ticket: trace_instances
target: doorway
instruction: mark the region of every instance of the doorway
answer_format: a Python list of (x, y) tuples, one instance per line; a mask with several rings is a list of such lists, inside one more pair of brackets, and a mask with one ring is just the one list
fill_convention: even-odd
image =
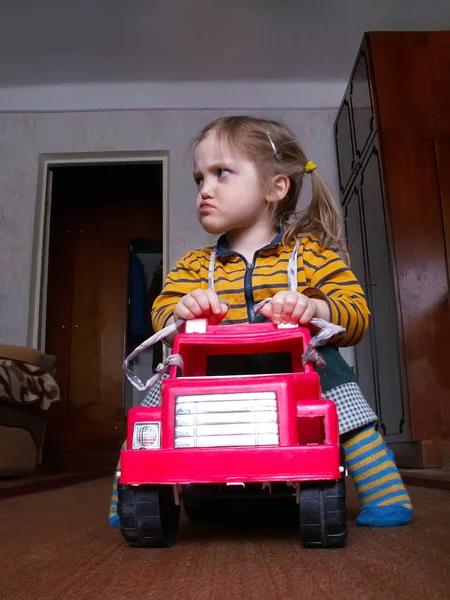
[[(126, 350), (126, 355), (130, 354), (135, 348), (154, 333), (151, 322), (149, 318), (151, 307), (162, 289), (163, 282), (162, 255), (161, 242), (157, 239), (145, 238), (143, 239), (131, 239), (129, 249), (129, 274), (127, 335), (125, 340)], [(133, 361), (132, 370), (144, 383), (156, 372), (156, 368), (163, 360), (163, 343), (159, 342), (144, 351)], [(126, 378), (125, 383), (124, 414), (125, 418), (130, 408), (140, 405), (148, 392), (137, 390)]]
[[(61, 389), (61, 400), (49, 414), (44, 453), (44, 464), (66, 471), (109, 470), (114, 467), (120, 447), (126, 436), (126, 414), (128, 409), (141, 401), (123, 375), (122, 366), (125, 355), (150, 334), (149, 306), (161, 288), (165, 263), (164, 208), (164, 165), (162, 161), (152, 161), (145, 164), (118, 164), (50, 165), (48, 169), (49, 189), (47, 194), (42, 276), (39, 296), (41, 307), (37, 332), (42, 350), (57, 357), (57, 379)], [(160, 349), (155, 348), (151, 357), (145, 357), (136, 367), (149, 377)]]

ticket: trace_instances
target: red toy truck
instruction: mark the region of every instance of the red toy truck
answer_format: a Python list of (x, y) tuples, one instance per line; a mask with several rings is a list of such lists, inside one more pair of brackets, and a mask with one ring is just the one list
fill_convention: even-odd
[(311, 336), (308, 328), (277, 326), (271, 323), (244, 325), (211, 325), (203, 318), (185, 323), (185, 331), (176, 337), (173, 351), (182, 356), (183, 368), (171, 367), (169, 377), (162, 382), (162, 402), (160, 407), (135, 407), (128, 412), (128, 449), (122, 451), (118, 493), (118, 509), (122, 533), (130, 547), (167, 547), (174, 543), (178, 529), (181, 503), (188, 517), (199, 519), (215, 505), (251, 493), (252, 499), (289, 496), (299, 504), (301, 542), (304, 547), (344, 547), (347, 539), (347, 523), (345, 489), (345, 470), (339, 443), (338, 421), (334, 402), (322, 398), (319, 377), (310, 364), (303, 364), (302, 358)]

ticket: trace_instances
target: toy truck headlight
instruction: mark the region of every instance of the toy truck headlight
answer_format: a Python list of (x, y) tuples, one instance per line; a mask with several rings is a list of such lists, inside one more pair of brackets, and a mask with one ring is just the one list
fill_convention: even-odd
[(145, 422), (143, 423), (135, 423), (134, 428), (132, 446), (133, 449), (160, 449), (160, 422)]

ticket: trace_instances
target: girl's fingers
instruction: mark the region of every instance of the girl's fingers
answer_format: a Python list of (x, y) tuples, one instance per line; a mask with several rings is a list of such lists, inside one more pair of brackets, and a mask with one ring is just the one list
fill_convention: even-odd
[(228, 310), (228, 306), (221, 303), (218, 296), (214, 291), (207, 289), (208, 290), (197, 288), (182, 298), (178, 304), (174, 312), (174, 316), (178, 319), (184, 319), (186, 320), (210, 315), (212, 313), (218, 315), (224, 315)]
[(281, 323), (294, 325), (299, 324), (307, 325), (314, 316), (314, 307), (310, 299), (297, 292), (280, 292), (273, 297), (272, 303), (267, 303), (262, 309), (262, 314), (267, 318), (271, 319), (275, 325)]
[(195, 309), (194, 314), (197, 316), (209, 315), (211, 311), (210, 298), (206, 290), (198, 289), (190, 293), (187, 297), (191, 297), (198, 305), (199, 309)]
[(291, 322), (291, 316), (296, 306), (298, 301), (301, 296), (296, 292), (279, 292), (272, 298), (272, 321), (276, 324), (283, 323), (287, 324)]
[(220, 308), (221, 312), (219, 314), (223, 317), (226, 315), (229, 309), (229, 305), (225, 303), (220, 303)]
[[(314, 316), (314, 307), (312, 303), (308, 298), (297, 292), (279, 292), (273, 297), (272, 302), (265, 304), (261, 311), (265, 317), (272, 320), (274, 324), (298, 324), (307, 325)], [(177, 319), (183, 319), (187, 320), (213, 314), (223, 316), (228, 312), (228, 306), (221, 302), (216, 292), (212, 290), (197, 289), (186, 295), (178, 304), (174, 312)]]
[(286, 324), (291, 323), (292, 314), (297, 307), (300, 301), (299, 295), (295, 292), (288, 292), (284, 294), (284, 296), (281, 311), (281, 323)]
[(281, 321), (281, 316), (283, 308), (284, 301), (284, 297), (285, 293), (283, 292), (278, 292), (273, 298), (271, 304), (271, 317), (274, 324), (279, 324)]
[(268, 319), (273, 320), (272, 303), (273, 302), (267, 302), (263, 307), (261, 310), (261, 313)]
[(303, 325), (307, 325), (311, 320), (314, 316), (314, 307), (311, 301), (307, 299), (307, 304), (303, 313), (300, 318), (299, 323)]
[[(204, 291), (208, 299), (210, 309), (213, 313), (217, 315), (221, 315), (222, 313), (222, 305), (216, 292), (212, 290), (209, 289), (205, 290), (201, 290)], [(227, 309), (228, 311), (228, 306)]]
[(304, 314), (307, 309), (308, 302), (306, 298), (302, 296), (299, 296), (293, 311), (292, 311), (289, 323), (295, 325), (304, 321), (300, 320), (304, 317)]
[(187, 320), (195, 318), (197, 316), (185, 305), (184, 298), (183, 301), (180, 301), (175, 308), (173, 313), (175, 321), (179, 320), (180, 319)]
[(180, 303), (186, 311), (185, 316), (181, 318), (191, 319), (196, 317), (200, 317), (202, 314), (202, 308), (199, 303), (197, 299), (192, 295), (188, 294), (182, 299)]

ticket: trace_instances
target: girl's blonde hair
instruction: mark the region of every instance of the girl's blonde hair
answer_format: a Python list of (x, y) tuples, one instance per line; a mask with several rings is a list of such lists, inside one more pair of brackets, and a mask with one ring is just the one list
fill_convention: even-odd
[(244, 155), (257, 166), (264, 184), (268, 185), (272, 177), (278, 174), (287, 175), (290, 181), (290, 188), (284, 199), (274, 205), (274, 219), (277, 229), (283, 232), (283, 243), (285, 244), (299, 237), (309, 234), (318, 238), (323, 248), (332, 248), (347, 251), (342, 228), (342, 219), (335, 201), (328, 186), (315, 169), (310, 172), (312, 187), (312, 199), (307, 209), (301, 213), (296, 212), (297, 201), (302, 187), (308, 160), (290, 130), (284, 125), (274, 121), (245, 116), (232, 116), (217, 119), (205, 127), (193, 142), (195, 148), (206, 137), (209, 132), (214, 131), (219, 141), (223, 141)]

